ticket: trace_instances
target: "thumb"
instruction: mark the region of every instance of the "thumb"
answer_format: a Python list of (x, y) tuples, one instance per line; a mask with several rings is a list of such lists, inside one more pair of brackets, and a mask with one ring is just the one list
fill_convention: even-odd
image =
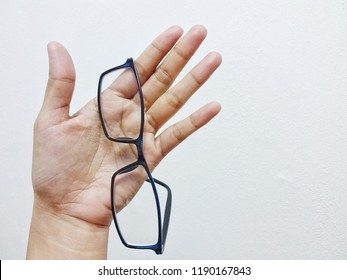
[(60, 44), (56, 42), (50, 42), (47, 47), (49, 60), (49, 74), (44, 101), (40, 113), (47, 117), (50, 121), (51, 124), (56, 124), (68, 119), (69, 117), (69, 108), (75, 84), (75, 71), (72, 59), (66, 49)]

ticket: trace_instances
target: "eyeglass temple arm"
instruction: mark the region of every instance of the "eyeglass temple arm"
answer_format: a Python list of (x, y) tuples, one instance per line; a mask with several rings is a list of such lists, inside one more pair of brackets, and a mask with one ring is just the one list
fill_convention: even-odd
[[(161, 181), (155, 178), (153, 178), (154, 182), (159, 185), (163, 187), (167, 190), (168, 193), (166, 203), (164, 215), (162, 232), (163, 234), (163, 244), (165, 245), (169, 224), (171, 212), (172, 200), (172, 194), (171, 190), (168, 185), (167, 185)], [(147, 178), (146, 182), (148, 180)]]

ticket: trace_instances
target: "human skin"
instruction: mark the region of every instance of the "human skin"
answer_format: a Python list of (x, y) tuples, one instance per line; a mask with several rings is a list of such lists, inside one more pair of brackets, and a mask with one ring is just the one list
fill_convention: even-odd
[[(110, 178), (115, 171), (125, 165), (122, 149), (106, 138), (103, 132), (99, 118), (96, 97), (75, 113), (70, 116), (70, 106), (75, 84), (75, 71), (72, 59), (66, 49), (58, 42), (50, 42), (48, 46), (49, 68), (49, 76), (43, 104), (34, 125), (34, 139), (32, 173), (32, 181), (34, 192), (34, 201), (27, 253), (27, 259), (106, 259), (109, 229), (112, 219), (110, 200)], [(143, 150), (149, 169), (153, 170), (165, 156), (190, 135), (206, 124), (220, 112), (222, 106), (217, 102), (208, 103), (184, 119), (170, 126), (158, 135), (159, 130), (209, 78), (222, 62), (220, 54), (216, 52), (209, 53), (181, 80), (173, 85), (176, 78), (207, 36), (206, 28), (197, 24), (184, 35), (181, 27), (173, 26), (159, 35), (143, 52), (135, 61), (142, 86), (145, 104), (145, 118)], [(122, 196), (130, 200), (137, 191), (122, 189)], [(125, 96), (120, 96), (124, 102), (132, 102)]]

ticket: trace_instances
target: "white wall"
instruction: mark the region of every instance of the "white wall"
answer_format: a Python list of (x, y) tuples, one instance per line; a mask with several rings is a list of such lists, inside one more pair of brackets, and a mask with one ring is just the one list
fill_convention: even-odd
[(0, 165), (0, 216), (0, 259), (24, 259), (33, 197), (31, 183), (32, 126), (42, 101), (47, 75), (46, 43), (54, 39), (64, 44), (73, 56), (78, 77), (73, 106), (74, 111), (95, 96), (98, 76), (105, 69), (120, 63), (130, 56), (136, 57), (155, 36), (171, 25), (178, 24), (187, 29), (198, 22), (209, 28), (209, 36), (189, 66), (193, 65), (209, 51), (217, 49), (223, 56), (223, 65), (177, 117), (178, 120), (209, 100), (219, 100), (224, 110), (212, 123), (191, 138), (164, 160), (155, 173), (173, 188), (174, 201), (170, 229), (165, 254), (159, 258), (151, 252), (140, 252), (123, 248), (113, 228), (110, 237), (109, 258), (221, 259), (347, 259), (347, 35), (347, 8), (344, 0), (200, 0), (102, 1), (70, 0), (50, 1), (0, 0), (0, 92), (1, 96)]

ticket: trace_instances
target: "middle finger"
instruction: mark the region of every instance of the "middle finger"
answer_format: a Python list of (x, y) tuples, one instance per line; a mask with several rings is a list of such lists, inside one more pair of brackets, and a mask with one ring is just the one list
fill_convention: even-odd
[(195, 25), (197, 26), (192, 27), (188, 32), (177, 44), (170, 52), (153, 74), (142, 87), (144, 96), (145, 104), (145, 108), (147, 109), (164, 93), (168, 90), (178, 75), (196, 51), (203, 41), (207, 35), (207, 31), (205, 27), (200, 25)]

